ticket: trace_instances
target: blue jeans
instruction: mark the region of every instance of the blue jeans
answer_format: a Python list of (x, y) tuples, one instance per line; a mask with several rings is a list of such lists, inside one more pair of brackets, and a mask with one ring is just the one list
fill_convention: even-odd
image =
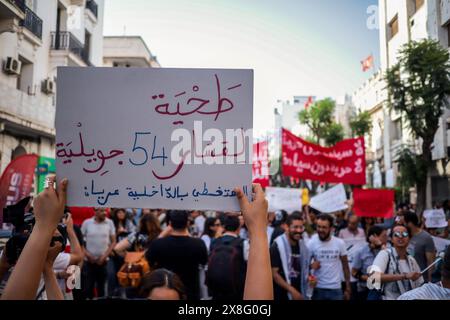
[(313, 293), (312, 300), (343, 300), (343, 294), (342, 289), (329, 289), (315, 288)]

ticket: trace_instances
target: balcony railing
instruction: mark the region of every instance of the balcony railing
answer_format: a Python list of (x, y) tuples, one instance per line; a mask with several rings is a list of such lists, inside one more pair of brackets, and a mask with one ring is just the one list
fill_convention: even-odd
[(25, 19), (20, 22), (20, 25), (24, 27), (30, 31), (37, 37), (42, 40), (42, 19), (41, 19), (29, 8), (25, 5), (24, 6)]
[(21, 10), (21, 11), (25, 13), (25, 6), (26, 8), (25, 0), (8, 0), (8, 2), (12, 3), (14, 5)]
[(87, 0), (86, 5), (86, 9), (90, 10), (94, 15), (97, 19), (98, 15), (98, 7), (97, 3), (93, 0)]
[(87, 49), (83, 45), (72, 33), (66, 31), (62, 31), (58, 32), (51, 32), (51, 50), (67, 50), (73, 53), (82, 59), (88, 66), (92, 65), (89, 59), (89, 53)]

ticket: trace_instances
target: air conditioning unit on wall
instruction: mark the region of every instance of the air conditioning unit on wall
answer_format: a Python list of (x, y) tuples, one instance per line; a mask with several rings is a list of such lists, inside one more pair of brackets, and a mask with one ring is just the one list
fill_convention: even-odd
[(51, 94), (55, 93), (55, 81), (49, 78), (46, 78), (42, 83), (42, 92), (46, 93), (47, 94)]
[(20, 75), (22, 62), (12, 57), (7, 57), (6, 61), (4, 63), (3, 69), (5, 73), (13, 75)]

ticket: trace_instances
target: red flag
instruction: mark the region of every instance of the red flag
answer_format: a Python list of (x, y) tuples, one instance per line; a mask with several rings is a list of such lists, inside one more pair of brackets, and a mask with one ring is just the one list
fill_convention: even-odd
[(370, 217), (391, 218), (394, 213), (394, 206), (395, 194), (393, 190), (373, 189), (354, 189), (353, 192), (354, 206), (353, 210), (357, 216), (366, 217)]
[(304, 107), (306, 110), (314, 103), (313, 98), (312, 96), (309, 96), (304, 106)]
[(253, 183), (259, 183), (264, 188), (269, 186), (269, 169), (268, 146), (268, 141), (263, 141), (253, 145), (253, 162), (252, 166), (253, 176)]
[(371, 55), (362, 61), (361, 62), (363, 72), (365, 72), (373, 67), (374, 60), (373, 55)]
[(33, 181), (38, 160), (38, 155), (30, 154), (26, 154), (18, 157), (11, 161), (3, 173), (0, 179), (0, 229), (3, 221), (3, 208), (16, 203), (20, 200), (30, 195), (33, 185)]
[(332, 147), (328, 148), (313, 144), (302, 139), (296, 136), (287, 130), (282, 129), (282, 171), (284, 176), (289, 176), (307, 180), (311, 180), (334, 183), (344, 183), (356, 185), (363, 185), (366, 183), (365, 166), (366, 168), (365, 157), (364, 138), (350, 139), (341, 141)]

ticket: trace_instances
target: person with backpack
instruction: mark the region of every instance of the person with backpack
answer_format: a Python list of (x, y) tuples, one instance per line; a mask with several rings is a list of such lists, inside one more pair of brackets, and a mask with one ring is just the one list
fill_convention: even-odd
[(206, 264), (208, 259), (207, 250), (205, 244), (201, 239), (191, 237), (188, 230), (189, 211), (172, 210), (168, 212), (168, 221), (171, 232), (168, 236), (154, 240), (145, 254), (147, 261), (149, 261), (151, 269), (165, 268), (177, 274), (185, 286), (188, 300), (198, 300), (200, 296), (199, 266)]
[(245, 278), (247, 265), (244, 256), (244, 239), (239, 238), (240, 228), (240, 224), (238, 216), (234, 214), (226, 214), (223, 218), (224, 235), (212, 241), (210, 248), (210, 254), (206, 277), (206, 282), (211, 296), (213, 300), (243, 300)]
[[(377, 291), (379, 295), (369, 294), (368, 300), (395, 300), (401, 295), (422, 285), (424, 282), (419, 265), (413, 257), (407, 253), (410, 237), (410, 231), (406, 226), (398, 225), (392, 229), (392, 240), (393, 248), (381, 250), (376, 257), (371, 268), (371, 278), (381, 283), (381, 289)], [(375, 271), (379, 274), (374, 274)]]
[(125, 292), (127, 297), (134, 296), (137, 294), (136, 288), (138, 287), (143, 277), (149, 270), (149, 265), (144, 255), (146, 249), (150, 246), (152, 241), (159, 237), (161, 231), (160, 224), (156, 215), (150, 214), (142, 215), (139, 221), (139, 231), (133, 232), (118, 243), (114, 249), (116, 256), (116, 261), (120, 264), (117, 269), (118, 270), (117, 275), (118, 281), (121, 287), (126, 288)]
[(272, 269), (275, 293), (275, 300), (305, 300), (308, 286), (309, 263), (311, 258), (307, 246), (302, 238), (305, 228), (303, 219), (301, 215), (294, 213), (287, 218), (287, 228), (286, 232), (275, 239), (270, 249)]

